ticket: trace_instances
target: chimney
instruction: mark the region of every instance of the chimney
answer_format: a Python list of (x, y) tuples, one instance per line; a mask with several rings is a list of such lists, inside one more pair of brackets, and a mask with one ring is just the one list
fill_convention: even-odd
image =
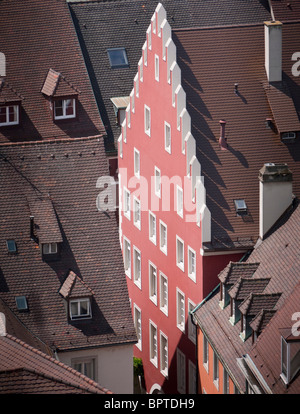
[(270, 82), (276, 82), (282, 80), (282, 23), (278, 21), (272, 21), (270, 22), (265, 22), (264, 25), (265, 47), (265, 67), (269, 83)]
[(6, 59), (4, 53), (0, 52), (0, 77), (5, 77), (6, 75)]
[(260, 200), (260, 209), (259, 232), (260, 237), (262, 240), (267, 232), (275, 223), (292, 203), (293, 199), (292, 188), (292, 174), (287, 165), (285, 164), (266, 163), (259, 172)]
[(225, 129), (226, 121), (222, 120), (219, 121), (220, 125), (220, 134), (219, 143), (221, 150), (227, 150), (228, 148), (228, 147), (225, 136)]

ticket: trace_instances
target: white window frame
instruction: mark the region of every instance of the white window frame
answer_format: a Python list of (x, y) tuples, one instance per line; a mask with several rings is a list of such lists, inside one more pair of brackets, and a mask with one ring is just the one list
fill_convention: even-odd
[(186, 393), (186, 358), (184, 353), (178, 348), (177, 349), (176, 353), (177, 367), (177, 389), (179, 393), (184, 394)]
[(133, 246), (133, 280), (135, 285), (137, 285), (141, 290), (141, 251), (135, 246)]
[(57, 243), (44, 243), (42, 246), (43, 254), (47, 255), (50, 254), (56, 254), (57, 252)]
[(176, 321), (177, 327), (180, 331), (185, 332), (185, 294), (178, 288), (176, 288)]
[(134, 149), (134, 175), (138, 178), (140, 178), (140, 152), (135, 147)]
[(188, 316), (189, 314), (188, 321), (188, 337), (195, 345), (196, 343), (196, 334), (197, 336), (196, 327), (192, 321), (192, 317), (190, 314), (190, 313), (196, 306), (194, 302), (192, 302), (188, 297)]
[(149, 262), (149, 270), (148, 268), (149, 274), (149, 297), (152, 302), (156, 305), (157, 305), (157, 268), (150, 260)]
[(124, 236), (123, 239), (124, 265), (125, 270), (125, 274), (130, 278), (131, 278), (131, 244), (129, 240)]
[(170, 155), (171, 153), (171, 125), (165, 121), (164, 124), (164, 135), (165, 149)]
[(134, 302), (133, 308), (134, 324), (138, 341), (135, 345), (136, 345), (138, 349), (142, 350), (142, 325), (141, 314), (141, 310)]
[(214, 350), (213, 361), (213, 382), (218, 391), (219, 389), (219, 359), (215, 351)]
[[(176, 261), (177, 267), (179, 267), (184, 273), (184, 242), (180, 237), (176, 235)], [(182, 245), (182, 260), (178, 260), (181, 258), (179, 252), (179, 243), (183, 244)]]
[[(161, 220), (159, 220), (159, 227), (160, 233), (159, 231), (160, 236), (160, 240), (159, 241), (160, 245), (160, 249), (166, 256), (167, 254), (167, 225)], [(163, 239), (163, 233), (164, 231), (164, 237), (165, 241), (163, 245), (162, 243)], [(162, 231), (162, 229), (163, 229), (165, 230)]]
[(155, 62), (154, 64), (155, 66), (155, 80), (159, 82), (159, 57), (156, 53), (155, 55), (155, 60), (154, 58)]
[(151, 135), (151, 112), (150, 108), (146, 105), (144, 105), (144, 129), (146, 134), (150, 137)]
[(155, 193), (157, 197), (161, 198), (161, 172), (159, 168), (155, 166), (154, 171), (154, 179)]
[(203, 365), (206, 371), (208, 372), (209, 370), (209, 342), (206, 336), (203, 333)]
[[(140, 230), (141, 230), (141, 204), (140, 200), (136, 197), (134, 195), (133, 200), (133, 222), (136, 227)], [(137, 207), (138, 205), (138, 209)]]
[(168, 338), (161, 330), (160, 333), (160, 371), (163, 376), (167, 378), (168, 376)]
[[(53, 103), (54, 118), (55, 120), (66, 119), (75, 118), (76, 116), (76, 102), (75, 98), (65, 98), (67, 99), (62, 99), (54, 100)], [(56, 115), (56, 102), (59, 102), (57, 101), (62, 101), (62, 105), (63, 115)], [(71, 115), (67, 115), (66, 112), (66, 105), (67, 101), (72, 101), (72, 106), (73, 112)]]
[[(196, 283), (196, 254), (195, 250), (188, 246), (188, 277)], [(193, 263), (192, 254), (194, 257), (194, 265)]]
[(159, 281), (160, 299), (159, 297), (160, 305), (160, 309), (167, 317), (168, 315), (168, 279), (166, 275), (161, 272), (160, 273), (159, 277)]
[[(91, 306), (90, 298), (78, 298), (76, 299), (70, 300), (69, 306), (70, 314), (70, 319), (72, 320), (76, 320), (89, 319), (92, 317)], [(86, 302), (87, 304), (87, 313), (85, 314), (81, 314), (80, 311), (80, 306), (81, 302)], [(77, 308), (78, 312), (77, 313), (73, 315), (72, 310), (72, 304), (77, 304)]]
[(156, 245), (156, 238), (157, 234), (156, 227), (156, 215), (149, 211), (149, 240)]
[(157, 326), (150, 319), (149, 322), (149, 355), (151, 363), (157, 368), (158, 366), (158, 347), (157, 330)]
[[(5, 108), (5, 112), (6, 112), (5, 116), (6, 118), (6, 122), (4, 122), (0, 123), (0, 126), (4, 126), (17, 125), (19, 124), (19, 105), (1, 105), (1, 108)], [(9, 121), (9, 108), (13, 108), (14, 116), (15, 121)]]
[(130, 195), (131, 195), (129, 190), (125, 187), (123, 189), (124, 208), (123, 213), (125, 217), (129, 220), (131, 219), (131, 210)]
[[(95, 357), (83, 357), (81, 358), (77, 358), (71, 359), (71, 367), (82, 374), (95, 381), (97, 380), (97, 358)], [(86, 367), (88, 365), (90, 365), (92, 373), (92, 375), (88, 377)], [(81, 369), (79, 370), (77, 366), (81, 364)]]
[(183, 189), (177, 185), (176, 188), (176, 207), (177, 213), (182, 219), (183, 217)]

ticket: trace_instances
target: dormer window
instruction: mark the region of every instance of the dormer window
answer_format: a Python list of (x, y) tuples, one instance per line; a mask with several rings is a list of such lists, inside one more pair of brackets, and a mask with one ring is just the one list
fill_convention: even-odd
[(54, 118), (55, 120), (59, 120), (71, 118), (75, 118), (76, 116), (76, 102), (75, 98), (69, 98), (67, 99), (60, 99), (54, 100), (53, 105), (54, 103)]
[(90, 299), (88, 298), (81, 298), (79, 299), (75, 299), (70, 301), (70, 316), (71, 320), (75, 320), (85, 318), (89, 318), (92, 316), (91, 313), (91, 308)]
[(248, 213), (247, 212), (247, 206), (244, 199), (235, 199), (234, 201), (236, 212), (239, 215)]
[(285, 132), (281, 134), (281, 140), (284, 142), (289, 143), (293, 143), (296, 139), (296, 132), (292, 132), (293, 131), (289, 132)]
[(18, 125), (19, 123), (19, 105), (3, 105), (5, 106), (0, 106), (0, 126), (5, 126)]
[(58, 250), (57, 247), (57, 243), (46, 243), (42, 245), (43, 254), (56, 254)]

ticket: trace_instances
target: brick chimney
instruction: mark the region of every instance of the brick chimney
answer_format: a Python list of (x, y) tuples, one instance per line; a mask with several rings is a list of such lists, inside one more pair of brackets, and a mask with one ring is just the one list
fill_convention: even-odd
[(260, 237), (263, 239), (268, 230), (271, 228), (280, 217), (292, 203), (293, 198), (292, 189), (292, 174), (287, 165), (285, 164), (266, 163), (259, 172), (260, 188), (260, 209), (259, 232)]
[(282, 23), (278, 21), (273, 21), (269, 22), (264, 22), (265, 51), (265, 67), (269, 83), (270, 82), (276, 82), (282, 80)]

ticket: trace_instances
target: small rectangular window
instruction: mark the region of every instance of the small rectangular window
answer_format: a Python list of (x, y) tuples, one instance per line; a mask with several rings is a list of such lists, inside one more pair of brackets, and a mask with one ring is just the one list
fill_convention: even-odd
[(155, 55), (155, 80), (158, 81), (159, 81), (159, 56), (157, 55)]
[(72, 368), (84, 375), (93, 380), (96, 380), (96, 363), (95, 358), (84, 358), (80, 359), (77, 359), (71, 360), (71, 364)]
[(149, 294), (150, 298), (153, 303), (157, 304), (157, 269), (150, 261), (149, 264)]
[(189, 371), (189, 394), (197, 394), (196, 379), (197, 373), (195, 364), (191, 363), (193, 362), (189, 360), (189, 365), (188, 363)]
[(107, 51), (111, 68), (124, 68), (129, 66), (126, 51), (124, 47), (119, 47), (117, 48), (111, 48), (107, 49)]
[(134, 173), (137, 178), (140, 178), (140, 153), (135, 147), (134, 149)]
[(160, 249), (163, 253), (167, 254), (167, 225), (160, 220)]
[(64, 99), (54, 100), (54, 119), (58, 120), (63, 119), (73, 118), (76, 116), (75, 103), (75, 99), (73, 98), (71, 99)]
[(177, 214), (181, 217), (183, 217), (183, 190), (178, 185), (177, 187)]
[(72, 320), (82, 318), (91, 317), (91, 309), (89, 297), (85, 299), (70, 300), (70, 316)]
[(162, 374), (166, 377), (168, 376), (168, 340), (166, 336), (161, 332), (160, 333), (160, 370)]
[(177, 265), (183, 272), (184, 270), (184, 244), (183, 240), (176, 236), (176, 257)]
[(6, 240), (7, 248), (9, 253), (16, 253), (17, 251), (15, 240), (11, 239), (10, 240)]
[(20, 311), (27, 311), (28, 309), (28, 305), (27, 300), (25, 296), (18, 296), (16, 297), (15, 297), (17, 308)]
[(158, 169), (155, 165), (155, 192), (156, 196), (161, 197), (161, 174), (160, 169)]
[(165, 145), (165, 149), (167, 152), (171, 153), (171, 127), (166, 121), (164, 124), (164, 129)]
[(139, 200), (135, 197), (134, 196), (133, 205), (134, 210), (133, 212), (133, 216), (134, 224), (140, 231), (141, 227), (141, 207), (140, 200)]
[(134, 282), (140, 289), (141, 287), (141, 254), (139, 250), (135, 247), (133, 247), (133, 271), (134, 275), (133, 280), (134, 278)]
[(155, 245), (156, 243), (156, 217), (153, 213), (149, 211), (149, 238)]
[(209, 344), (206, 336), (204, 334), (203, 336), (203, 364), (207, 372), (208, 372), (209, 352)]
[(144, 115), (145, 133), (150, 136), (151, 134), (151, 117), (150, 108), (145, 105), (145, 107), (144, 111), (145, 111)]
[(124, 261), (125, 272), (128, 277), (131, 277), (131, 246), (129, 241), (124, 237), (123, 245), (123, 249)]
[(180, 330), (184, 332), (185, 330), (185, 298), (183, 293), (178, 289), (177, 290), (177, 326)]
[(247, 212), (247, 206), (245, 202), (245, 200), (241, 199), (235, 199), (234, 202), (237, 214), (242, 214)]
[(223, 394), (229, 394), (229, 377), (228, 373), (224, 367), (223, 368)]
[(188, 320), (188, 336), (191, 341), (195, 344), (196, 344), (196, 327), (192, 321), (192, 317), (190, 314), (190, 312), (194, 309), (196, 305), (189, 299), (188, 300), (188, 309), (189, 313)]
[(134, 303), (134, 324), (137, 336), (137, 339), (138, 341), (136, 345), (141, 351), (142, 347), (142, 334), (141, 315), (141, 311)]
[(166, 276), (162, 273), (160, 273), (160, 310), (167, 315), (168, 315), (168, 280)]
[(43, 244), (43, 254), (56, 254), (57, 252), (57, 243), (47, 243)]
[(0, 106), (0, 126), (18, 125), (19, 123), (19, 106), (17, 105), (8, 105), (6, 106)]
[(130, 220), (130, 193), (124, 186), (124, 216)]
[(216, 353), (214, 351), (213, 362), (213, 381), (217, 389), (219, 389), (219, 360)]
[(186, 392), (186, 369), (185, 364), (186, 364), (185, 360), (185, 356), (183, 352), (181, 352), (177, 347), (177, 388), (179, 392), (180, 393), (185, 394)]
[(151, 321), (149, 322), (150, 326), (150, 360), (157, 368), (157, 328)]
[(189, 245), (188, 247), (188, 275), (195, 283), (196, 279), (196, 253)]

